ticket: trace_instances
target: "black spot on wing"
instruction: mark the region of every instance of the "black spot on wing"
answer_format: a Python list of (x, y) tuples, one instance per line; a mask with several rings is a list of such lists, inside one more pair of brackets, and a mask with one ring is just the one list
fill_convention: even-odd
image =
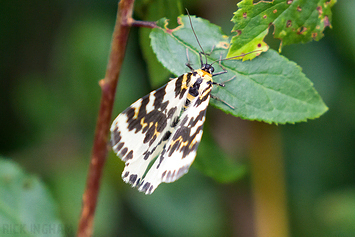
[[(188, 118), (189, 120), (188, 116), (185, 116), (174, 134), (172, 141), (168, 149), (168, 157), (172, 156), (173, 153), (178, 151), (180, 150), (183, 154), (182, 158), (184, 158), (191, 152), (197, 148), (198, 143), (193, 144), (191, 148), (190, 147), (191, 142), (195, 139), (195, 137), (199, 134), (203, 127), (203, 124), (196, 128), (196, 130), (192, 135), (191, 133), (192, 127), (195, 127), (198, 121), (202, 121), (205, 115), (206, 111), (206, 109), (201, 111), (200, 111), (199, 115), (195, 118), (190, 118), (190, 120), (187, 125)], [(182, 144), (187, 142), (187, 145), (182, 145)]]
[(135, 113), (134, 108), (133, 109), (130, 105), (123, 113), (125, 113), (126, 114), (128, 118), (132, 118), (133, 117)]
[(161, 153), (161, 155), (160, 153), (158, 160), (159, 158), (159, 162), (156, 168), (157, 169), (159, 169), (160, 166), (165, 157), (166, 149), (166, 144), (165, 144)]
[(200, 77), (199, 77), (194, 84), (190, 87), (189, 88), (189, 94), (190, 94), (194, 97), (198, 96), (199, 94), (199, 92), (200, 86), (203, 81), (204, 80)]
[[(154, 110), (153, 110), (149, 113), (147, 113), (147, 106), (150, 100), (150, 94), (147, 95), (141, 98), (142, 99), (141, 104), (138, 111), (138, 115), (137, 118), (134, 118), (135, 113), (135, 109), (134, 108), (130, 106), (125, 112), (128, 118), (127, 120), (128, 126), (128, 130), (131, 131), (135, 128), (135, 133), (139, 132), (142, 128), (141, 122), (142, 118), (148, 119), (148, 122), (153, 121), (152, 117), (154, 118), (156, 114), (154, 113), (156, 112), (160, 112), (165, 110), (169, 102), (167, 101), (163, 103), (162, 102), (165, 92), (166, 85), (153, 92), (151, 93), (154, 93)], [(143, 121), (146, 122), (147, 124), (147, 121)]]
[(175, 91), (175, 97), (179, 96), (181, 92), (182, 88), (182, 84), (184, 76), (185, 75), (180, 75), (182, 76), (179, 76), (175, 83), (175, 88), (174, 93)]
[(166, 170), (162, 173), (162, 177), (161, 177), (163, 180), (167, 172)]
[(120, 151), (124, 145), (124, 142), (122, 142), (118, 144), (116, 148), (114, 148), (114, 150), (116, 153)]
[(189, 85), (191, 80), (191, 76), (194, 75), (196, 75), (196, 72), (192, 72), (194, 73), (187, 73), (186, 78), (186, 85)]
[(179, 99), (182, 99), (184, 96), (187, 90), (188, 89), (184, 88), (181, 90), (180, 96), (179, 94)]
[(186, 108), (190, 105), (191, 101), (187, 98), (185, 102), (184, 108), (186, 111)]
[(177, 171), (175, 170), (165, 170), (162, 174), (161, 179), (166, 182), (170, 182), (174, 181), (178, 179), (182, 176), (188, 172), (190, 165), (191, 164), (189, 164), (182, 167), (180, 167)]
[(171, 176), (171, 171), (169, 170), (166, 175), (166, 179), (168, 180)]
[(132, 184), (134, 184), (137, 178), (137, 174), (134, 174), (130, 175), (129, 179), (129, 183)]
[(167, 125), (167, 117), (163, 112), (156, 110), (154, 110), (149, 113), (146, 116), (143, 122), (149, 124), (143, 129), (143, 133), (146, 132), (146, 134), (143, 142), (146, 143), (152, 139), (153, 139), (153, 136), (155, 141), (156, 137), (156, 132), (160, 133), (164, 130)]
[[(167, 124), (167, 119), (173, 116), (176, 110), (176, 107), (172, 108), (167, 112), (167, 108), (169, 101), (162, 102), (166, 91), (166, 85), (157, 90), (141, 98), (141, 102), (138, 111), (138, 116), (135, 117), (135, 109), (131, 106), (124, 112), (127, 116), (128, 130), (131, 131), (133, 130), (136, 133), (140, 132), (145, 134), (143, 141), (143, 143), (149, 143), (149, 145), (152, 145), (162, 131), (166, 128)], [(147, 106), (151, 98), (154, 98), (153, 107), (148, 109)], [(149, 96), (153, 93), (154, 96)], [(150, 111), (149, 113), (146, 111)]]
[[(126, 152), (127, 154), (128, 148), (126, 147), (123, 149), (122, 150), (120, 154), (121, 157), (125, 156)], [(120, 146), (122, 144), (121, 142)]]
[(160, 145), (161, 141), (160, 143), (154, 147), (153, 147), (151, 151), (148, 151), (148, 150), (143, 153), (143, 159), (146, 160), (153, 154), (156, 149), (158, 145)]
[(175, 83), (175, 97), (178, 97), (179, 95), (179, 99), (183, 98), (183, 97), (186, 92), (186, 87), (188, 87), (190, 83), (191, 79), (192, 73), (187, 73), (178, 77), (178, 78)]
[(180, 124), (181, 126), (185, 125), (188, 119), (188, 116), (185, 116), (181, 122)]
[(147, 151), (143, 153), (143, 159), (146, 160), (147, 160), (152, 153), (148, 151)]
[(162, 174), (161, 179), (165, 181), (170, 181), (170, 182), (178, 179), (182, 176), (188, 172), (190, 165), (186, 165), (178, 169), (177, 173), (176, 170), (172, 171), (173, 170), (165, 170)]
[(202, 97), (198, 97), (195, 102), (194, 106), (197, 107), (204, 101), (206, 101), (209, 97), (211, 95), (208, 94)]
[(210, 91), (209, 93), (203, 94), (202, 98), (201, 96), (197, 97), (197, 98), (194, 105), (196, 107), (198, 107), (200, 104), (208, 99), (209, 99), (210, 95)]
[(141, 178), (138, 178), (136, 182), (136, 186), (139, 186), (140, 184)]
[(162, 104), (162, 103), (164, 96), (166, 93), (165, 89), (163, 90), (159, 90), (158, 88), (154, 94), (155, 98), (154, 103), (154, 107), (158, 107), (157, 108), (159, 107), (163, 109), (164, 109), (166, 108), (162, 108)]
[(140, 191), (144, 192), (147, 192), (149, 189), (151, 191), (153, 187), (149, 182), (148, 182), (144, 184), (142, 190)]
[(126, 114), (127, 116), (127, 121), (128, 127), (127, 127), (129, 131), (131, 131), (134, 129), (136, 130), (133, 132), (137, 133), (142, 129), (142, 125), (140, 123), (140, 119), (138, 118), (134, 118), (135, 113), (135, 109), (131, 107), (130, 106), (127, 110)]
[(177, 125), (179, 121), (179, 117), (176, 117), (173, 121), (171, 125), (172, 128), (173, 126), (173, 128), (177, 126), (175, 125)]
[(169, 139), (171, 135), (171, 133), (172, 132), (168, 131), (164, 134), (164, 138), (163, 136), (162, 141), (165, 141)]
[(181, 145), (181, 141), (175, 141), (173, 145), (171, 146), (169, 147), (171, 147), (169, 151), (169, 156), (173, 156), (172, 155), (175, 151), (179, 150), (179, 149)]
[(111, 134), (111, 145), (112, 147), (120, 142), (120, 141), (122, 137), (121, 138), (121, 133), (118, 129), (117, 126), (114, 131)]
[(125, 160), (126, 161), (133, 158), (133, 150), (132, 150), (126, 155)]
[(175, 113), (177, 109), (176, 105), (175, 107), (173, 107), (168, 111), (168, 115), (167, 113), (169, 119), (172, 118)]
[(197, 123), (198, 121), (203, 119), (206, 113), (206, 110), (204, 110), (200, 111), (200, 112), (196, 118), (191, 118), (188, 124), (188, 127), (194, 127)]
[(188, 172), (190, 165), (186, 165), (186, 166), (181, 167), (178, 171), (176, 175), (176, 179), (180, 178), (182, 176)]

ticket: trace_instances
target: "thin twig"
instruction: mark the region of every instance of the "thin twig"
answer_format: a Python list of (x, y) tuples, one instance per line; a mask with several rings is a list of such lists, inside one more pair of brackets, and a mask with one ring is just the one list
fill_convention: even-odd
[(134, 20), (131, 22), (131, 26), (140, 27), (152, 28), (156, 28), (157, 26), (156, 22), (146, 21), (142, 21)]
[(83, 197), (82, 210), (77, 233), (77, 236), (82, 237), (91, 236), (93, 232), (93, 223), (95, 211), (103, 168), (105, 163), (107, 152), (107, 140), (111, 118), (114, 99), (119, 75), (124, 57), (127, 41), (131, 23), (133, 22), (132, 15), (134, 0), (121, 0), (118, 5), (117, 17), (112, 39), (111, 52), (108, 63), (105, 78), (100, 81), (100, 85), (102, 90), (102, 94), (98, 118), (96, 127), (93, 147), (91, 161), (89, 168), (86, 187)]

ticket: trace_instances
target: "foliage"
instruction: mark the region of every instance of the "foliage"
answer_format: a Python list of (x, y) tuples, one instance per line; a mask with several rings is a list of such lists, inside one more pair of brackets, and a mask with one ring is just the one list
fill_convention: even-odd
[(66, 234), (73, 234), (73, 229), (66, 228), (59, 220), (58, 215), (57, 206), (42, 182), (36, 176), (25, 174), (18, 165), (10, 160), (0, 159), (0, 221), (1, 225), (0, 229), (0, 233), (3, 237), (7, 235), (12, 236), (16, 235), (23, 236), (48, 236), (49, 234), (52, 236), (63, 236)]
[[(221, 100), (212, 100), (212, 104), (221, 109), (236, 116), (251, 120), (255, 120), (264, 121), (270, 123), (291, 123), (303, 121), (307, 119), (316, 118), (325, 112), (327, 108), (314, 88), (310, 80), (305, 77), (300, 68), (294, 63), (279, 55), (272, 50), (249, 62), (245, 61), (228, 60), (220, 62), (222, 67), (229, 72), (218, 77), (218, 82), (224, 82), (232, 77), (236, 78), (227, 82), (225, 87), (217, 87), (212, 93)], [(152, 46), (159, 60), (176, 75), (186, 72), (186, 54), (188, 54), (188, 59), (193, 66), (198, 67), (200, 63), (199, 56), (200, 49), (192, 32), (188, 17), (184, 16), (180, 18), (180, 26), (171, 30), (166, 27), (166, 21), (162, 20), (160, 22), (161, 28), (154, 29), (151, 34)], [(211, 54), (207, 56), (208, 60), (217, 63), (221, 55), (227, 55), (230, 38), (223, 34), (219, 27), (199, 18), (191, 17), (193, 27), (200, 42), (206, 52), (213, 50)], [(234, 107), (232, 109), (228, 104)]]
[[(330, 26), (332, 18), (331, 7), (335, 4), (336, 0), (288, 0), (262, 1), (255, 3), (251, 0), (243, 0), (238, 5), (238, 11), (234, 13), (232, 20), (235, 24), (232, 32), (236, 32), (237, 35), (232, 38), (231, 43), (232, 44), (228, 53), (227, 57), (231, 57), (256, 50), (261, 50), (266, 51), (268, 47), (263, 40), (268, 33), (270, 27), (274, 25), (274, 37), (281, 39), (280, 50), (282, 46), (298, 43), (305, 43), (314, 40), (318, 41), (322, 38), (325, 27)], [(243, 59), (251, 59), (253, 55), (247, 56)]]

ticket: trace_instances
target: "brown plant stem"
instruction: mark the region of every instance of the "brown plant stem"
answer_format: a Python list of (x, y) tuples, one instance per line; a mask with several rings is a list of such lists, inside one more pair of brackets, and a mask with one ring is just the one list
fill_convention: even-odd
[(133, 22), (132, 15), (134, 0), (121, 0), (118, 5), (117, 17), (112, 39), (111, 50), (105, 76), (106, 77), (99, 82), (102, 92), (99, 113), (94, 138), (94, 142), (85, 191), (83, 195), (82, 205), (82, 209), (78, 227), (77, 236), (82, 237), (87, 236), (91, 236), (93, 232), (93, 223), (96, 205), (99, 191), (100, 183), (107, 153), (107, 141), (112, 113), (112, 111), (118, 79), (124, 57), (129, 32), (132, 22)]
[(157, 26), (156, 22), (146, 21), (140, 21), (132, 19), (131, 26), (140, 27), (153, 28), (157, 28)]

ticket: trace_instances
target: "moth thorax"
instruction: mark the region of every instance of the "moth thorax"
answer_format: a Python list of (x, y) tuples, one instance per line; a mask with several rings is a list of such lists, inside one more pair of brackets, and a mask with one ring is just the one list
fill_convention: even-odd
[(189, 94), (190, 94), (195, 97), (198, 96), (201, 83), (203, 82), (203, 79), (200, 77), (198, 77), (194, 84), (189, 88)]

